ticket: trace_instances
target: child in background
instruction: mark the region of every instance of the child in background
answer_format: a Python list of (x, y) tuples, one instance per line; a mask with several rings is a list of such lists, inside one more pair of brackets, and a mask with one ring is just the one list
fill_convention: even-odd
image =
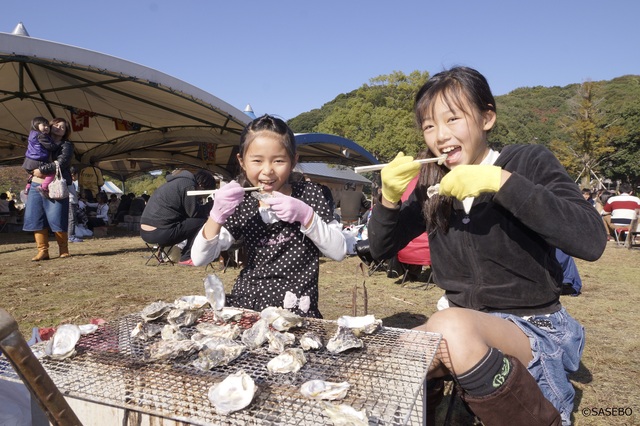
[[(302, 316), (322, 318), (318, 305), (319, 256), (323, 255), (340, 262), (346, 254), (346, 243), (339, 223), (333, 219), (333, 213), (320, 185), (305, 181), (293, 179), (292, 171), (298, 159), (293, 131), (280, 119), (267, 115), (254, 119), (243, 131), (237, 157), (242, 170), (238, 180), (226, 184), (216, 192), (209, 218), (197, 236), (191, 249), (191, 259), (196, 266), (204, 265), (216, 259), (234, 243), (242, 238), (247, 257), (247, 263), (238, 278), (228, 299), (229, 305), (259, 311), (270, 306), (284, 307)], [(261, 187), (261, 191), (248, 192), (242, 187)]]
[(489, 148), (488, 136), (496, 121), (496, 104), (487, 81), (478, 71), (466, 67), (456, 67), (432, 76), (417, 93), (414, 106), (415, 115), (431, 157), (447, 156), (444, 165), (423, 164), (418, 185), (407, 201), (399, 203), (406, 186), (421, 169), (421, 165), (401, 153), (381, 170), (382, 198), (375, 206), (369, 222), (370, 254), (376, 259), (389, 259), (416, 236), (427, 230), (437, 285), (445, 290), (445, 302), (419, 329), (442, 334), (442, 343), (428, 371), (426, 388), (427, 424), (434, 424), (435, 408), (443, 397), (443, 376), (452, 375), (472, 411), (487, 425), (570, 425), (575, 391), (567, 376), (578, 369), (585, 342), (584, 329), (561, 304), (560, 297), (563, 281), (563, 270), (556, 257), (556, 247), (571, 256), (593, 261), (601, 256), (607, 244), (599, 214), (582, 196), (577, 186), (555, 156), (542, 145), (506, 145), (500, 153)]
[[(53, 149), (53, 141), (50, 135), (50, 126), (49, 122), (46, 118), (38, 116), (32, 119), (31, 124), (31, 129), (29, 133), (27, 150), (25, 156), (22, 167), (30, 174), (24, 193), (28, 193), (31, 185), (31, 180), (33, 176), (33, 170), (40, 167), (44, 163), (49, 162), (51, 150)], [(54, 175), (47, 175), (39, 188), (45, 198), (48, 194), (48, 185), (54, 179)]]

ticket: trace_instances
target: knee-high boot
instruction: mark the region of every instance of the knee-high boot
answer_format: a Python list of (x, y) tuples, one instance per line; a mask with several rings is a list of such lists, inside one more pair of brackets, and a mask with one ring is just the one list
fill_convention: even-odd
[(36, 256), (32, 258), (32, 262), (33, 261), (49, 260), (49, 254), (48, 252), (49, 246), (48, 229), (38, 231), (34, 231), (34, 235), (38, 252)]
[(68, 248), (68, 233), (66, 232), (55, 232), (55, 236), (59, 247), (59, 257), (61, 258), (65, 258), (70, 257), (69, 251)]
[(485, 426), (506, 425), (555, 426), (562, 424), (560, 413), (544, 396), (538, 385), (526, 368), (516, 357), (505, 355), (511, 363), (511, 370), (504, 384), (491, 394), (481, 397), (474, 397), (464, 393), (463, 398), (475, 415), (479, 417)]

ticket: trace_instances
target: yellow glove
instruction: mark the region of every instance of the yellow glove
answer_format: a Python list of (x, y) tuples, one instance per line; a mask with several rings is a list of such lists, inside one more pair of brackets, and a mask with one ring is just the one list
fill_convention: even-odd
[(439, 187), (439, 195), (452, 196), (458, 199), (462, 200), (468, 197), (475, 197), (482, 193), (489, 192), (497, 192), (501, 186), (501, 176), (502, 170), (499, 166), (485, 165), (459, 165), (446, 174), (441, 181)]
[(400, 200), (402, 195), (410, 182), (420, 171), (421, 163), (413, 162), (414, 158), (410, 156), (406, 156), (400, 151), (393, 161), (388, 164), (381, 170), (382, 194), (384, 198), (391, 202), (396, 203)]

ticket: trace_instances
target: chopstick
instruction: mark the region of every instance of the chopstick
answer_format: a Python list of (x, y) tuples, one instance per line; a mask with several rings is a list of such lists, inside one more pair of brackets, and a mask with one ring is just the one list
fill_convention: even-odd
[[(381, 164), (366, 166), (360, 166), (354, 168), (354, 172), (357, 173), (380, 170), (384, 167), (390, 163), (384, 163), (386, 164)], [(423, 163), (439, 162), (444, 162), (448, 156), (446, 154), (438, 157), (421, 159), (417, 159), (412, 162)]]
[[(215, 194), (218, 190), (190, 190), (192, 191), (187, 191), (187, 195), (190, 196), (207, 195), (211, 195)], [(261, 187), (246, 187), (248, 188), (243, 188), (245, 192), (260, 190), (263, 188)]]

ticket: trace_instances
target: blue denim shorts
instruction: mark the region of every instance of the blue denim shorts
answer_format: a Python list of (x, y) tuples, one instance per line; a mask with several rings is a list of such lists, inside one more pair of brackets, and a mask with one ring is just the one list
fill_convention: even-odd
[(68, 227), (69, 201), (68, 197), (62, 200), (52, 200), (44, 197), (37, 189), (41, 184), (33, 181), (28, 193), (23, 222), (23, 231), (40, 231), (49, 228), (54, 232), (68, 232)]
[(526, 317), (519, 317), (511, 314), (497, 313), (491, 314), (511, 321), (519, 327), (530, 340), (533, 358), (527, 367), (529, 372), (535, 379), (546, 398), (560, 411), (563, 425), (570, 425), (574, 402), (575, 391), (567, 376), (571, 372), (577, 371), (583, 351), (585, 342), (585, 330), (564, 308), (552, 314)]

